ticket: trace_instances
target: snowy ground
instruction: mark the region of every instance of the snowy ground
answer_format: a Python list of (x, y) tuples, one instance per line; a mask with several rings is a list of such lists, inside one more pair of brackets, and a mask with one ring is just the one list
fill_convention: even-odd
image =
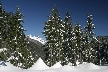
[(53, 66), (52, 67), (48, 67), (43, 61), (40, 57), (35, 64), (30, 68), (26, 70), (23, 70), (13, 66), (13, 65), (8, 62), (4, 63), (0, 63), (0, 72), (108, 72), (108, 66), (98, 66), (91, 63), (83, 63), (82, 65), (76, 66), (64, 65), (66, 66), (60, 66), (62, 65), (58, 62)]

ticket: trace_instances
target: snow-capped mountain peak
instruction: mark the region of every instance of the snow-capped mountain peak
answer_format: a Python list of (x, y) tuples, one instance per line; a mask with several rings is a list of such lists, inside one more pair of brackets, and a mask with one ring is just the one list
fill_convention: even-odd
[(32, 36), (31, 34), (27, 36), (30, 38), (38, 41), (41, 42), (39, 43), (45, 44), (45, 41), (41, 38), (38, 36)]

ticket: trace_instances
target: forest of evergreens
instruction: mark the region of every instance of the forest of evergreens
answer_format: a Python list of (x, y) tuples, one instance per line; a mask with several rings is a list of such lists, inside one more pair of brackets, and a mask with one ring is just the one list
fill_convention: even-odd
[(72, 21), (72, 19), (68, 11), (66, 14), (64, 20), (61, 19), (60, 14), (56, 7), (53, 8), (50, 13), (50, 16), (48, 16), (48, 21), (45, 22), (44, 31), (42, 32), (46, 39), (46, 43), (43, 45), (40, 44), (30, 39), (25, 35), (24, 31), (26, 31), (23, 27), (22, 23), (24, 22), (23, 19), (23, 13), (22, 15), (18, 6), (16, 6), (16, 11), (15, 13), (11, 12), (8, 12), (2, 8), (2, 4), (0, 1), (0, 49), (6, 48), (6, 50), (1, 52), (0, 53), (0, 61), (8, 61), (15, 66), (25, 69), (26, 69), (32, 66), (36, 61), (39, 57), (43, 57), (42, 58), (47, 65), (50, 66), (54, 65), (56, 62), (60, 62), (63, 66), (69, 64), (67, 63), (71, 63), (73, 67), (74, 66), (75, 66), (77, 61), (81, 62), (79, 63), (86, 62), (90, 63), (91, 62), (97, 65), (106, 64), (108, 64), (108, 36), (96, 36), (96, 34), (93, 30), (95, 29), (95, 24), (94, 26), (92, 19), (93, 21), (92, 15), (90, 14), (87, 15), (87, 23), (83, 30), (79, 22), (76, 22), (75, 26)]

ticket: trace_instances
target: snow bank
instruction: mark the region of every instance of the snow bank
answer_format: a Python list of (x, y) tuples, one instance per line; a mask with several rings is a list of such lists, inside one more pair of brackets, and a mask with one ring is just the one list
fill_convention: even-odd
[(56, 72), (58, 71), (50, 70), (45, 70), (43, 71), (41, 72)]
[(45, 64), (41, 58), (39, 58), (35, 64), (34, 62), (34, 65), (27, 70), (42, 70), (49, 69), (49, 67)]
[(66, 65), (64, 66), (63, 66), (58, 70), (63, 71), (76, 71), (77, 69), (73, 66)]
[(99, 66), (96, 65), (92, 63), (85, 63), (87, 64), (83, 64), (83, 65), (79, 67), (79, 69), (83, 69), (90, 70), (96, 69), (100, 69)]
[(63, 66), (58, 62), (51, 67), (52, 68), (59, 68)]
[(82, 66), (88, 63), (86, 62), (81, 63), (83, 64), (78, 64), (77, 67)]
[[(59, 68), (53, 68), (47, 69), (46, 70), (44, 69), (48, 67), (49, 68), (49, 67), (45, 65), (41, 58), (39, 58), (35, 64), (32, 68), (34, 69), (32, 70), (33, 69), (30, 70), (26, 69), (28, 70), (25, 69), (21, 70), (23, 69), (19, 69), (8, 62), (5, 62), (7, 63), (3, 62), (6, 64), (6, 66), (1, 66), (0, 68), (0, 72), (108, 72), (108, 70), (107, 66), (102, 66), (106, 68), (100, 68), (99, 70), (99, 67), (91, 63), (87, 63), (82, 65), (82, 66), (77, 67), (77, 68), (73, 66), (66, 65)], [(60, 63), (56, 63), (55, 66), (60, 65)], [(39, 69), (40, 67), (40, 71)]]
[(6, 64), (4, 61), (5, 65), (6, 66), (1, 65), (3, 66), (0, 66), (0, 72), (3, 71), (14, 71), (19, 70), (17, 67), (13, 66), (10, 62), (6, 62)]

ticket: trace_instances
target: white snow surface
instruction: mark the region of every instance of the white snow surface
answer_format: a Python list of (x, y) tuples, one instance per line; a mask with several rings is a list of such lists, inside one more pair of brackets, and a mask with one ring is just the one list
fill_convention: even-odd
[(27, 70), (42, 70), (49, 69), (49, 67), (45, 64), (41, 58), (39, 58), (35, 64), (30, 68)]
[(91, 70), (100, 69), (99, 66), (96, 65), (92, 63), (87, 63), (79, 67), (79, 69)]
[(7, 72), (10, 71), (8, 72), (13, 71), (18, 71), (19, 69), (20, 68), (16, 67), (10, 63), (8, 62), (4, 63), (8, 66), (0, 66), (0, 72)]
[(41, 38), (38, 36), (32, 36), (31, 34), (27, 36), (29, 36), (29, 38), (30, 38), (38, 41), (43, 44), (45, 44), (45, 41)]
[(77, 70), (74, 66), (64, 65), (66, 66), (62, 66), (59, 70), (63, 72), (63, 71), (67, 72), (68, 71), (76, 71)]
[(59, 68), (63, 66), (58, 62), (51, 67), (52, 68)]
[(0, 72), (108, 72), (108, 66), (98, 66), (92, 63), (88, 63), (84, 62), (84, 63), (78, 66), (71, 66), (69, 65), (61, 66), (59, 62), (58, 62), (55, 64), (53, 65), (57, 67), (53, 68), (51, 66), (51, 68), (46, 65), (40, 57), (35, 64), (30, 68), (26, 70), (27, 69), (21, 69), (14, 66), (8, 62), (6, 62), (6, 65), (8, 66), (0, 66)]

